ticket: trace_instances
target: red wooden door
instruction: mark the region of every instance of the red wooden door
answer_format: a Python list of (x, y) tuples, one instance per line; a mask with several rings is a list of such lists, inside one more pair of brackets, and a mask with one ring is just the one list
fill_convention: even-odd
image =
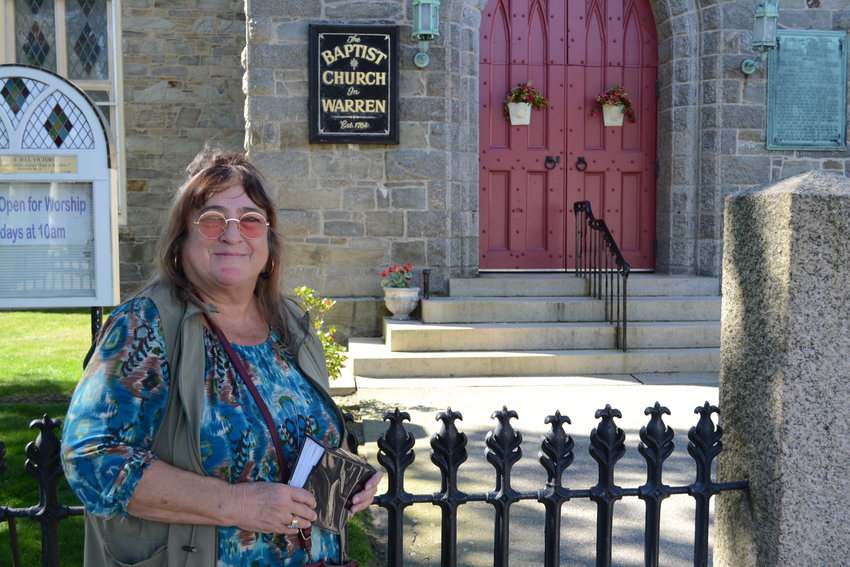
[[(653, 241), (655, 234), (655, 176), (657, 43), (655, 27), (648, 0), (571, 0), (567, 3), (543, 0), (490, 0), (483, 16), (481, 32), (480, 91), (480, 269), (559, 270), (574, 268), (574, 221), (571, 211), (574, 201), (589, 200), (596, 215), (605, 219), (633, 269), (654, 269)], [(533, 110), (531, 126), (512, 126), (503, 118), (502, 103), (508, 89), (529, 79), (552, 101), (546, 110)], [(590, 117), (594, 96), (616, 83), (625, 86), (635, 107), (638, 121), (619, 127), (603, 127), (601, 117)]]

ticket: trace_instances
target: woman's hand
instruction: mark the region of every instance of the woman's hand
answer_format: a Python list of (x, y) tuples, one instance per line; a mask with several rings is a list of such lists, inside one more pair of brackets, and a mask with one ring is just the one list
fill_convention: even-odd
[(144, 472), (127, 506), (127, 512), (140, 518), (169, 523), (186, 523), (222, 526), (237, 526), (248, 531), (266, 533), (295, 534), (300, 529), (308, 528), (316, 518), (316, 501), (312, 494), (304, 489), (273, 482), (251, 482), (231, 484), (219, 478), (192, 473), (155, 459)]
[(317, 518), (315, 511), (316, 501), (312, 494), (305, 489), (274, 482), (251, 482), (234, 485), (236, 502), (239, 516), (236, 526), (248, 531), (266, 533), (294, 534), (301, 530), (311, 527), (311, 523)]
[(382, 472), (378, 471), (369, 478), (365, 485), (363, 490), (357, 493), (352, 497), (350, 509), (353, 514), (369, 507), (372, 503), (376, 494), (378, 485), (380, 482), (383, 476)]

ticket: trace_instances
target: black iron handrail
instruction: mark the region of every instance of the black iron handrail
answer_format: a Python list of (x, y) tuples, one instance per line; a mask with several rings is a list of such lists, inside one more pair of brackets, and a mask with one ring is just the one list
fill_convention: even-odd
[(588, 281), (587, 294), (598, 299), (603, 299), (605, 306), (605, 319), (615, 326), (615, 346), (623, 351), (627, 350), (627, 328), (628, 324), (627, 311), (627, 285), (630, 269), (604, 220), (595, 218), (589, 201), (577, 201), (573, 208), (576, 224), (575, 254), (576, 262), (576, 276), (583, 277)]

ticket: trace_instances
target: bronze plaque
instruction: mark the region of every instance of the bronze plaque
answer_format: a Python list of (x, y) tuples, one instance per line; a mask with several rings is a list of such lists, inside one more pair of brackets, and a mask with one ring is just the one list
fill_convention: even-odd
[(311, 143), (374, 143), (399, 144), (398, 120), (398, 26), (309, 25), (309, 64), (310, 82), (309, 127)]
[(782, 30), (777, 33), (778, 45), (770, 54), (768, 62), (767, 149), (794, 149), (818, 151), (844, 151), (846, 147), (847, 56), (845, 32)]
[(53, 155), (0, 155), (0, 174), (13, 174), (20, 173), (43, 174), (74, 174), (78, 173), (77, 161), (77, 156)]

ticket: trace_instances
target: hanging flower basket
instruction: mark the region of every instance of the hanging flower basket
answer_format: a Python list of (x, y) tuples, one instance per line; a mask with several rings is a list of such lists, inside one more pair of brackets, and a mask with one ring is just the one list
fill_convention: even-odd
[(529, 125), (531, 118), (531, 110), (532, 106), (531, 103), (523, 102), (511, 102), (507, 103), (511, 125)]
[(625, 107), (621, 105), (602, 104), (603, 122), (605, 126), (622, 126), (625, 115)]
[[(504, 110), (503, 114), (505, 118), (510, 120), (512, 125), (526, 125), (530, 124), (530, 120), (531, 108), (544, 108), (550, 105), (549, 100), (543, 96), (541, 92), (534, 87), (532, 81), (528, 81), (520, 84), (507, 92), (507, 97), (504, 102)], [(520, 110), (515, 107), (513, 103), (522, 103), (524, 108)]]
[[(609, 88), (601, 94), (594, 97), (594, 103), (591, 112), (591, 116), (596, 117), (602, 110), (603, 116), (603, 121), (605, 126), (621, 126), (623, 117), (627, 120), (632, 123), (636, 121), (636, 115), (631, 101), (628, 95), (622, 86), (616, 85)], [(608, 115), (605, 111), (605, 107), (610, 105), (619, 106), (621, 114), (619, 120), (619, 124), (609, 124), (609, 119)]]

